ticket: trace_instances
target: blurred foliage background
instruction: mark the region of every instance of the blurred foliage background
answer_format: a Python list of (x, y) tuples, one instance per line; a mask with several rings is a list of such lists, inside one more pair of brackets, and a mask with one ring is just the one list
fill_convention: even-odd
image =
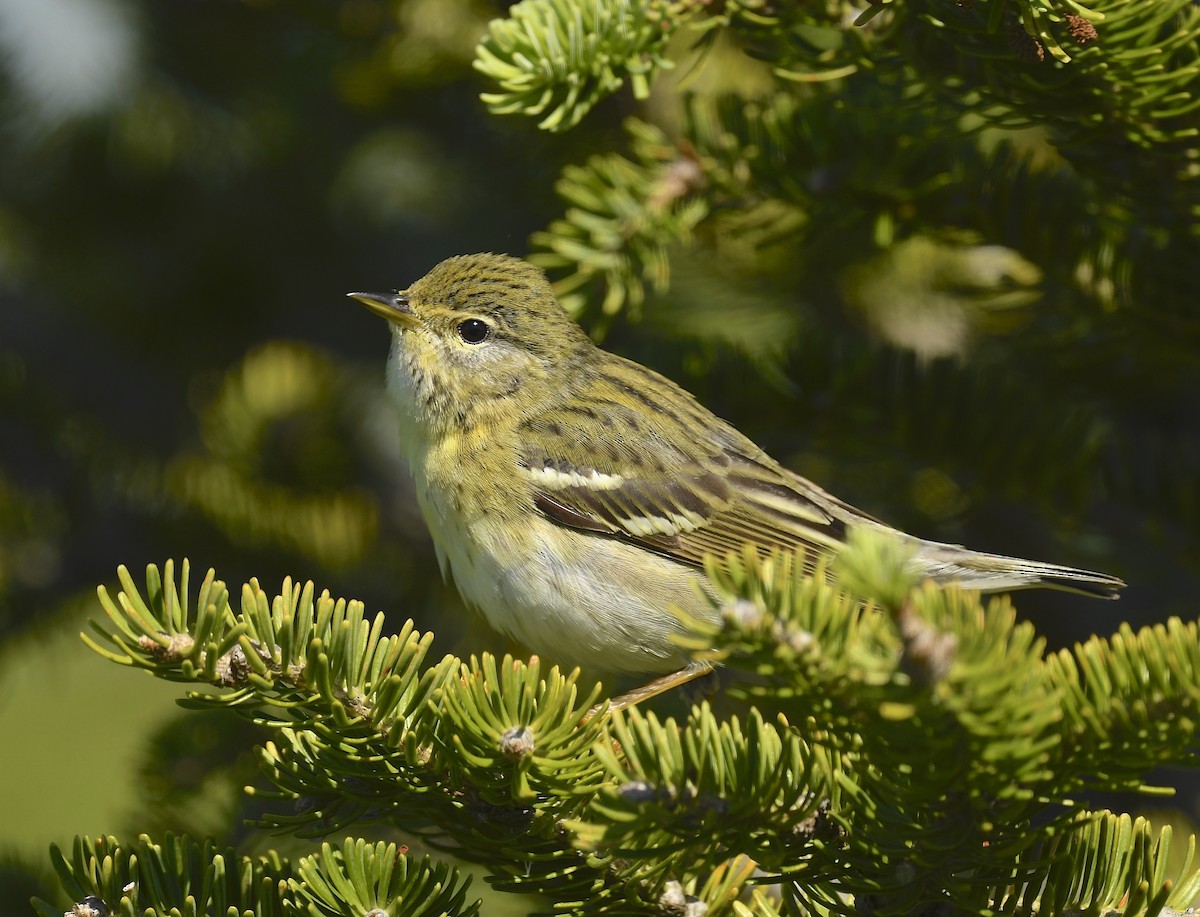
[[(669, 374), (791, 467), (870, 512), (921, 536), (1112, 572), (1131, 583), (1119, 604), (1053, 594), (1023, 594), (1017, 604), (1055, 644), (1174, 614), (1193, 617), (1200, 574), (1200, 340), (1195, 147), (1182, 146), (1179, 172), (1100, 131), (1056, 131), (1052, 101), (997, 87), (975, 107), (930, 89), (955, 63), (919, 46), (922, 84), (900, 69), (849, 67), (836, 82), (798, 82), (755, 59), (783, 53), (699, 30), (667, 36), (655, 53), (674, 66), (643, 98), (601, 94), (578, 128), (543, 131), (530, 119), (488, 113), (479, 93), (496, 89), (471, 68), (477, 43), (507, 5), (471, 0), (0, 0), (0, 711), (5, 901), (49, 890), (37, 877), (46, 843), (84, 833), (184, 830), (242, 842), (253, 733), (217, 716), (176, 718), (170, 688), (93, 660), (75, 637), (115, 567), (186, 556), (235, 585), (252, 576), (273, 585), (290, 573), (436, 632), (438, 653), (506, 649), (441, 581), (393, 441), (381, 384), (387, 329), (343, 298), (348, 290), (404, 287), (445, 256), (477, 250), (532, 254), (551, 270), (586, 326), (612, 348)], [(799, 88), (767, 103), (769, 134), (753, 137), (745, 99), (767, 95), (782, 79)], [(979, 116), (998, 100), (1050, 110), (1045, 120)], [(877, 23), (844, 33), (867, 45), (890, 37)], [(754, 4), (689, 4), (735, 19)], [(839, 46), (824, 51), (827, 71), (855, 56)]]

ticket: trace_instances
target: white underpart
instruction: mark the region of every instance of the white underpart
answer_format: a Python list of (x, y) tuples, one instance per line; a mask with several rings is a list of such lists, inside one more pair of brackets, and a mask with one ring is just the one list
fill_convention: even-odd
[(602, 672), (661, 673), (676, 670), (688, 661), (687, 654), (670, 638), (683, 628), (670, 609), (673, 605), (705, 620), (717, 613), (696, 588), (702, 581), (701, 574), (619, 539), (598, 538), (565, 528), (537, 515), (517, 531), (486, 517), (469, 522), (454, 510), (454, 501), (439, 491), (426, 488), (418, 475), (418, 498), (444, 570), (449, 570), (466, 602), (480, 610), (492, 626), (558, 663), (591, 665)]

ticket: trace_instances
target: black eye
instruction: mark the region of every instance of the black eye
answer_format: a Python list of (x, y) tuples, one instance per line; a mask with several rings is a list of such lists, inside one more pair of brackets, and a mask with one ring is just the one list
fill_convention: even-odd
[(469, 344), (479, 344), (485, 341), (491, 334), (491, 328), (485, 321), (475, 318), (463, 320), (456, 328), (462, 340)]

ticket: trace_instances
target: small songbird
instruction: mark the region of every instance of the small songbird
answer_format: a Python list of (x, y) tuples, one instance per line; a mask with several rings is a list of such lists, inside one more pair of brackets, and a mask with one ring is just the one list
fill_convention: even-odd
[(449, 571), (466, 601), (480, 610), (493, 627), (557, 662), (586, 664), (605, 673), (656, 674), (678, 670), (688, 660), (672, 638), (682, 627), (671, 606), (705, 619), (717, 614), (705, 597), (704, 556), (723, 557), (752, 543), (762, 551), (804, 549), (810, 557), (835, 553), (855, 526), (888, 531), (915, 549), (912, 562), (920, 575), (990, 593), (1043, 585), (1112, 599), (1123, 583), (1112, 576), (923, 540), (893, 530), (781, 466), (731, 425), (713, 415), (683, 389), (649, 369), (598, 348), (561, 307), (542, 271), (517, 258), (481, 253), (447, 259), (405, 291), (348, 294), (390, 323), (393, 337), (387, 372), (403, 449), (443, 572)]

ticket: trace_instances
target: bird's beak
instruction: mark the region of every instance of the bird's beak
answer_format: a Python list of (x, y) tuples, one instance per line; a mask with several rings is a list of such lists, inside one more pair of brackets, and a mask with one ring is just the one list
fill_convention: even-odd
[(373, 313), (384, 318), (392, 323), (406, 327), (412, 327), (417, 324), (417, 320), (409, 304), (408, 296), (399, 290), (386, 293), (351, 292), (346, 295), (359, 302)]

